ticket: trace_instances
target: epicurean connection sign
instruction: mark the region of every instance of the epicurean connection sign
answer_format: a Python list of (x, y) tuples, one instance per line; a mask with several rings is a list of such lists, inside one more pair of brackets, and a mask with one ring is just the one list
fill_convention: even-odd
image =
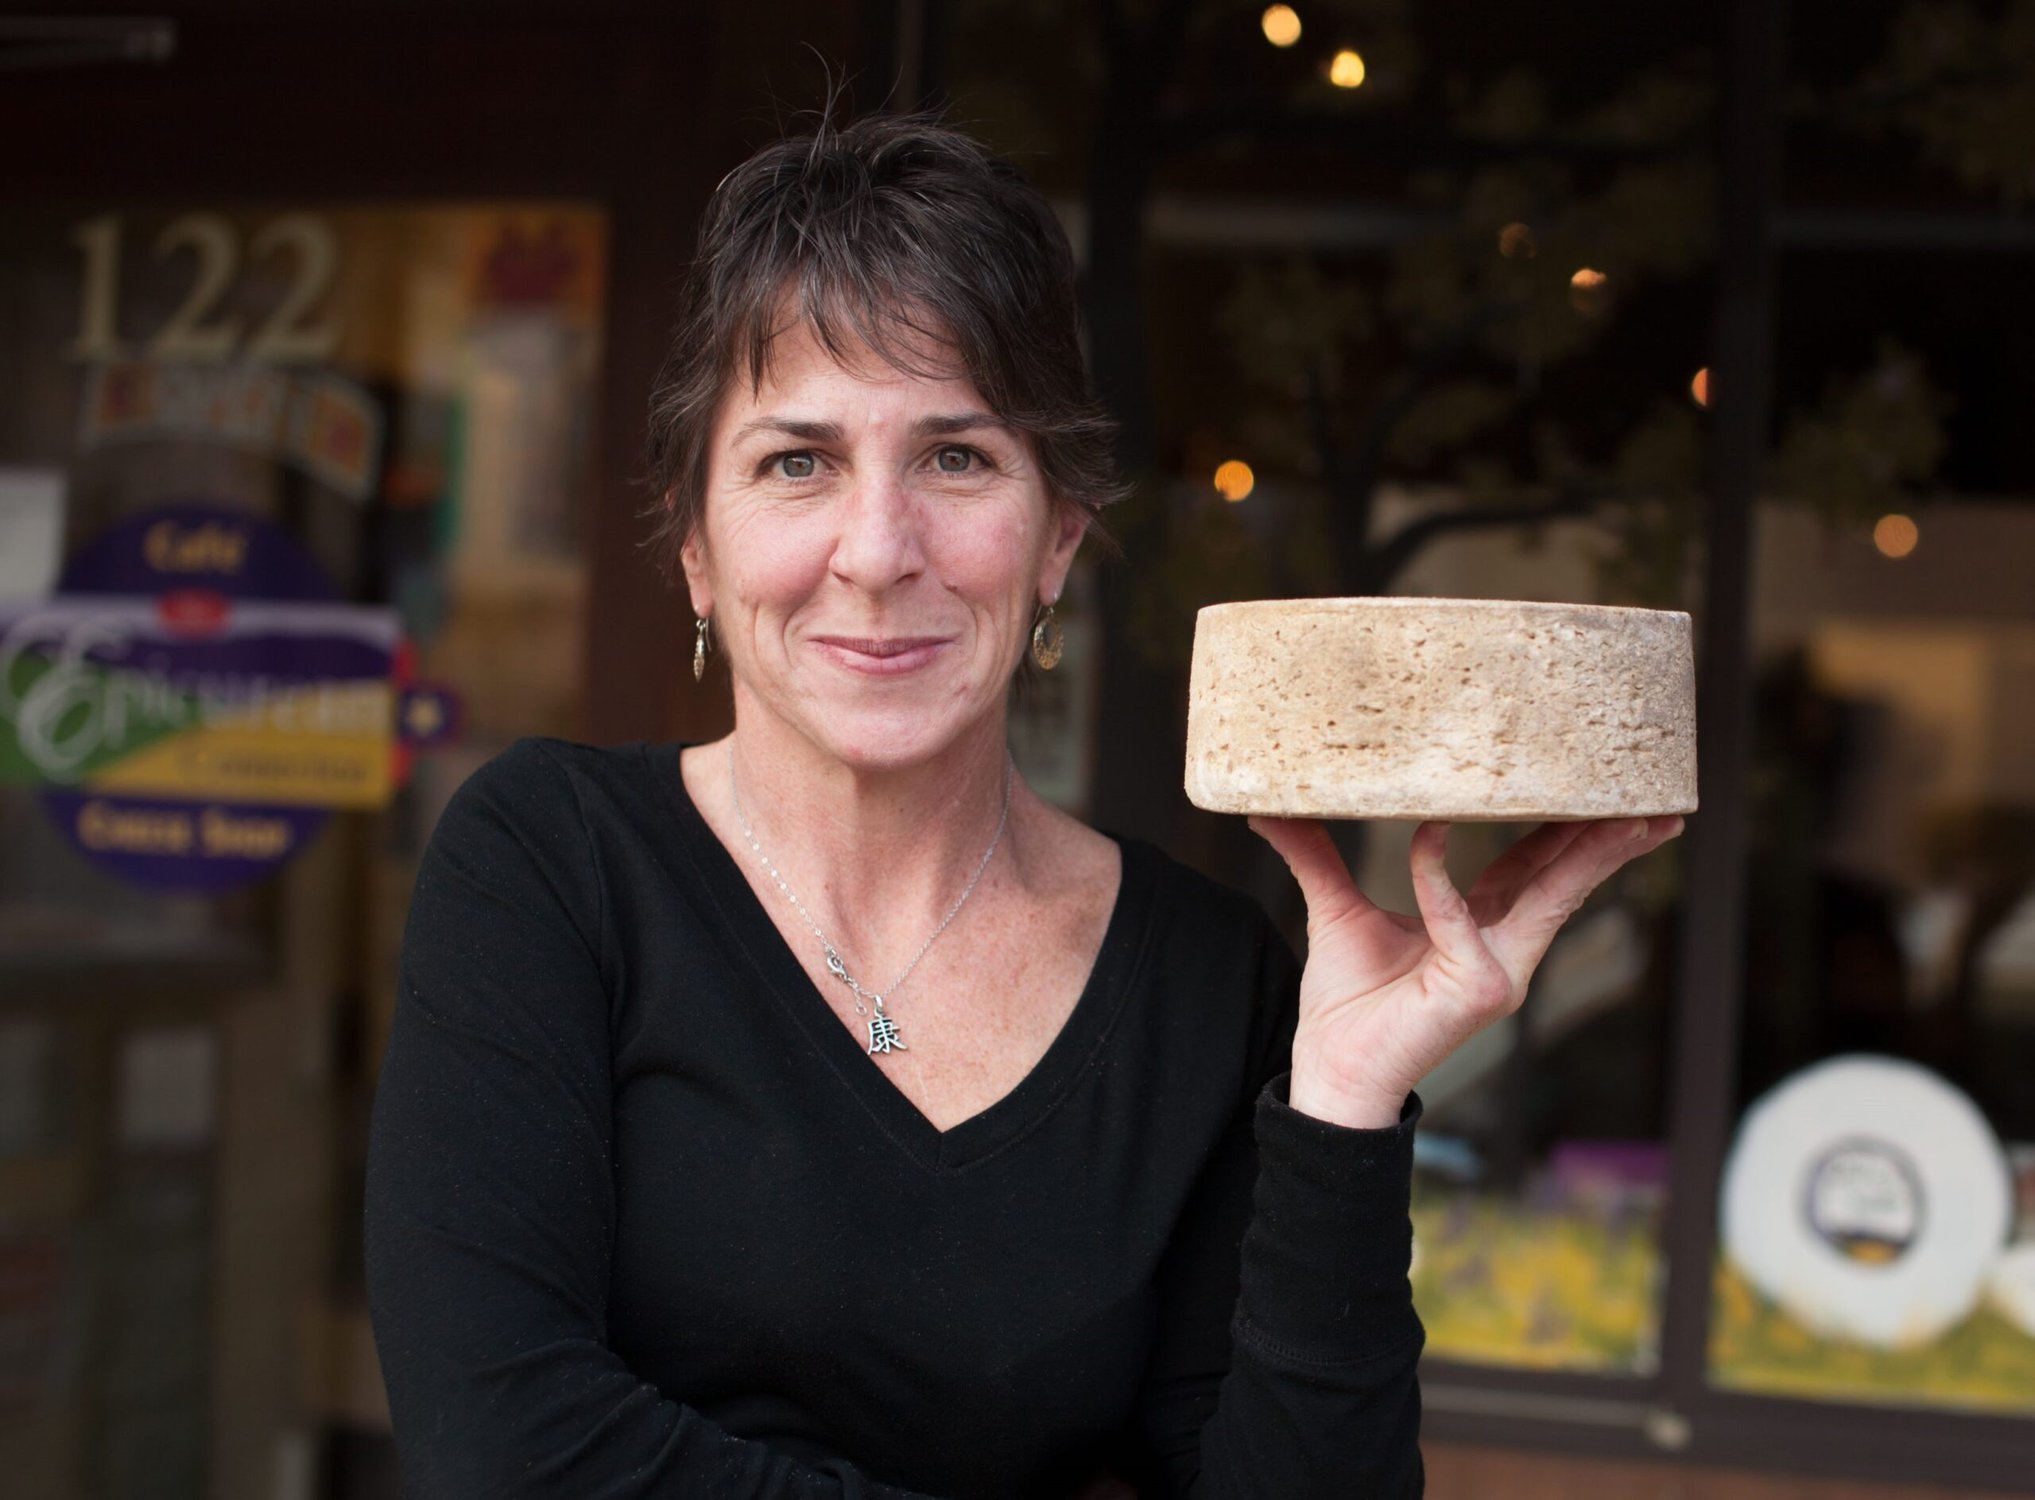
[(340, 808), (382, 806), (391, 794), (397, 687), (392, 675), (400, 628), (394, 610), (339, 604), (216, 600), (212, 618), (194, 629), (163, 597), (58, 596), (0, 616), (0, 779), (99, 792)]
[(410, 655), (393, 608), (342, 603), (316, 559), (280, 527), (229, 507), (188, 502), (142, 511), (116, 523), (70, 561), (56, 595), (0, 608), (0, 780), (39, 785), (44, 810), (83, 854), (126, 879), (157, 888), (217, 890), (258, 878), (301, 850), (334, 809), (380, 807), (405, 778), (413, 748), (404, 742), (404, 724), (436, 717), (441, 736), (457, 718), (449, 698), (410, 681)]

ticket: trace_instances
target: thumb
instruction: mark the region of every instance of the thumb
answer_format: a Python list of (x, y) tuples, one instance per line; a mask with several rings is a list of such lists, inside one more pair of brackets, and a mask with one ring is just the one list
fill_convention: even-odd
[(1307, 905), (1310, 931), (1317, 931), (1348, 916), (1368, 914), (1376, 907), (1359, 891), (1325, 825), (1317, 820), (1253, 815), (1248, 825), (1282, 856), (1299, 885)]

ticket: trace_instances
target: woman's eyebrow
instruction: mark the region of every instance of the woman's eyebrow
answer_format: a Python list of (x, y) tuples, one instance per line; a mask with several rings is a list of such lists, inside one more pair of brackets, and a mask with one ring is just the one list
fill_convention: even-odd
[(738, 442), (754, 433), (767, 432), (813, 442), (840, 442), (844, 432), (838, 424), (829, 421), (771, 417), (757, 419), (746, 423), (735, 432), (732, 441)]
[[(842, 441), (844, 434), (841, 425), (830, 421), (784, 417), (764, 417), (747, 422), (737, 429), (731, 441), (738, 442), (756, 433), (768, 432), (805, 441), (835, 443)], [(927, 415), (914, 422), (910, 430), (913, 437), (946, 436), (981, 430), (1012, 431), (1007, 422), (988, 411), (962, 411)]]
[(970, 411), (957, 413), (928, 415), (913, 423), (912, 432), (914, 436), (944, 436), (987, 429), (1010, 432), (1009, 424), (988, 411)]

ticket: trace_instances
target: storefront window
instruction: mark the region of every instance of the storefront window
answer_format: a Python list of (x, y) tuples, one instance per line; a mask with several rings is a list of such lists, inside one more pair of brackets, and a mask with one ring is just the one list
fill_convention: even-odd
[(591, 430), (605, 299), (606, 214), (575, 203), (400, 205), (105, 204), (0, 217), (0, 908), (0, 1472), (7, 1492), (56, 1497), (308, 1493), (322, 1424), (375, 1424), (381, 1395), (358, 1304), (358, 1129), (367, 1096), (361, 1060), (379, 1055), (414, 862), (443, 803), (471, 767), (522, 733), (572, 733), (580, 673)]
[(1791, 1396), (2024, 1414), (2035, 1411), (2035, 1034), (2035, 604), (2025, 565), (2035, 553), (2035, 512), (2010, 502), (1942, 501), (1860, 524), (1831, 525), (1802, 505), (1772, 501), (1759, 509), (1756, 617), (1756, 726), (1747, 875), (1747, 952), (1738, 1132), (1725, 1172), (1709, 1372), (1719, 1386)]
[[(1643, 1376), (1657, 1368), (1667, 1179), (1667, 1045), (1682, 845), (1677, 841), (1619, 873), (1567, 924), (1538, 970), (1521, 1011), (1473, 1039), (1419, 1087), (1427, 1111), (1416, 1147), (1414, 1290), (1432, 1358), (1476, 1364)], [(1571, 521), (1530, 536), (1520, 527), (1436, 543), (1408, 571), (1395, 591), (1413, 595), (1539, 599), (1688, 608), (1686, 600), (1638, 599), (1608, 586), (1600, 559), (1624, 542), (1596, 522)], [(1366, 829), (1362, 887), (1382, 904), (1416, 910), (1408, 878), (1408, 845), (1414, 824), (1385, 823)], [(1449, 868), (1461, 887), (1533, 825), (1463, 822), (1452, 829)], [(1393, 493), (1384, 520), (1397, 526), (1451, 502)]]

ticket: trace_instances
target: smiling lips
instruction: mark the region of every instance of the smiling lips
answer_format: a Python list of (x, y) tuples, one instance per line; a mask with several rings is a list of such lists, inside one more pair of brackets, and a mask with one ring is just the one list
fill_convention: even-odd
[(929, 663), (950, 638), (929, 637), (860, 638), (830, 636), (812, 638), (837, 663), (852, 670), (870, 675), (887, 676), (910, 672)]

